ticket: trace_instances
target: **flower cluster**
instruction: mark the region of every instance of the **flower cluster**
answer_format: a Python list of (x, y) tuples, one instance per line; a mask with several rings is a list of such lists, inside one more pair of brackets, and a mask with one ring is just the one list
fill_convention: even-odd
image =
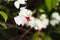
[[(32, 16), (33, 14), (34, 13), (30, 10), (25, 8), (28, 6), (24, 6), (26, 7), (21, 7), (20, 10), (19, 15), (15, 17), (14, 18), (15, 21), (17, 25), (22, 25), (23, 27), (26, 23), (27, 26), (31, 26), (30, 27), (35, 29), (36, 30), (41, 30), (42, 28), (46, 28), (49, 24), (49, 20), (46, 15), (47, 14), (40, 14), (42, 15), (38, 18), (36, 18)], [(51, 25), (54, 26), (60, 22), (60, 18), (59, 20), (60, 17), (58, 13), (57, 12), (53, 12), (55, 13), (52, 13), (52, 18), (53, 18), (50, 22)], [(18, 4), (26, 4), (26, 2), (24, 2), (28, 0), (26, 0), (19, 0), (14, 3), (14, 4), (17, 9), (18, 9), (20, 5)]]
[(30, 17), (32, 13), (32, 11), (25, 8), (25, 7), (21, 7), (23, 8), (20, 8), (20, 11), (18, 16), (14, 18), (16, 23), (16, 24), (20, 25), (21, 23), (23, 25), (30, 21)]
[(49, 20), (47, 19), (45, 14), (42, 14), (39, 19), (37, 18), (35, 18), (32, 16), (33, 12), (32, 11), (25, 8), (26, 7), (21, 7), (20, 10), (19, 15), (16, 17), (14, 19), (17, 25), (22, 25), (23, 27), (25, 23), (27, 26), (31, 26), (30, 27), (35, 29), (36, 30), (41, 30), (42, 28), (46, 28), (49, 23)]
[(52, 20), (50, 22), (51, 25), (54, 26), (57, 24), (59, 24), (60, 20), (60, 16), (58, 12), (54, 12), (53, 14), (52, 12)]

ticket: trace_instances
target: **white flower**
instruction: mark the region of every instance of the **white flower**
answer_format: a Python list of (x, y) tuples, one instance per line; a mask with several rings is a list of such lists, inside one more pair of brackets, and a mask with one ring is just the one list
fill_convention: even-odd
[(43, 28), (44, 28), (48, 27), (46, 26), (49, 25), (49, 20), (48, 19), (44, 19), (42, 22), (43, 26), (44, 24)]
[(56, 20), (57, 24), (58, 23), (60, 22), (60, 16), (58, 12), (54, 12), (52, 15), (52, 18), (55, 18), (51, 20)]
[(42, 28), (46, 28), (49, 23), (49, 20), (48, 19), (44, 19), (42, 22), (41, 20), (36, 18), (34, 22), (34, 29), (37, 30), (41, 30)]
[(26, 4), (26, 2), (24, 2), (28, 0), (18, 0), (14, 3), (14, 4), (17, 9), (19, 9), (20, 4)]
[(46, 14), (42, 14), (40, 17), (40, 19), (43, 25), (43, 26), (41, 27), (46, 28), (49, 23), (49, 21), (46, 17)]
[(31, 16), (33, 12), (32, 11), (25, 8), (26, 7), (22, 7), (21, 6), (19, 15), (26, 16)]
[(16, 16), (18, 17), (14, 17), (14, 19), (17, 25), (21, 25), (20, 24), (24, 25), (26, 22), (25, 18), (20, 16)]
[(54, 26), (57, 24), (59, 24), (59, 21), (55, 20), (51, 20), (50, 23), (53, 27)]
[(42, 20), (36, 19), (35, 20), (35, 25), (34, 29), (37, 30), (41, 30), (43, 26), (42, 22), (40, 21)]
[(19, 4), (26, 4), (26, 2), (24, 2), (28, 0), (18, 0)]
[(42, 14), (40, 17), (41, 20), (44, 20), (46, 18), (46, 14)]
[(57, 19), (60, 23), (60, 15)]
[(53, 14), (52, 12), (52, 18), (57, 19), (59, 19), (59, 13), (58, 12), (54, 12)]
[(18, 1), (17, 0), (14, 4), (14, 6), (18, 9), (19, 9), (19, 5), (20, 6)]
[(38, 26), (40, 27), (36, 26), (33, 28), (36, 30), (42, 30), (42, 27)]
[(34, 17), (30, 17), (30, 20), (27, 24), (27, 26), (34, 27), (35, 25), (35, 18)]

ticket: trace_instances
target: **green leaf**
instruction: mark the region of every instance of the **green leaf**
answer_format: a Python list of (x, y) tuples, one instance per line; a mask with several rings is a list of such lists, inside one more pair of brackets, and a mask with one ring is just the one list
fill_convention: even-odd
[(5, 21), (6, 22), (8, 18), (7, 14), (5, 12), (1, 11), (0, 12), (0, 13), (4, 19)]
[(45, 8), (46, 8), (44, 4), (43, 4), (39, 6), (38, 11), (41, 13), (45, 12)]
[(45, 37), (41, 40), (52, 40), (50, 36), (43, 36)]
[(37, 32), (33, 35), (32, 40), (40, 40), (42, 39), (38, 37), (40, 36), (42, 37), (46, 35), (42, 32)]
[(60, 34), (60, 24), (59, 27), (58, 25), (54, 31), (56, 33)]
[(40, 13), (44, 12), (44, 9), (39, 9), (39, 12), (42, 12)]
[(44, 34), (46, 33), (41, 32), (37, 32), (33, 35), (32, 40), (52, 40), (50, 36), (46, 35)]
[(7, 27), (5, 23), (1, 22), (0, 21), (0, 25), (3, 26), (4, 29), (7, 29)]
[(50, 12), (51, 10), (51, 9), (55, 7), (59, 0), (45, 0), (46, 7), (47, 7)]

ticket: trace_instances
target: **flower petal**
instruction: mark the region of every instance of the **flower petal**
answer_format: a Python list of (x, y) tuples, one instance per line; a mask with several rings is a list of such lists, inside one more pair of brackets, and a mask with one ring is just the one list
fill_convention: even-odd
[(26, 1), (25, 3), (26, 0), (18, 0), (19, 4), (26, 4)]
[(23, 18), (19, 16), (15, 17), (14, 19), (17, 25), (21, 25), (20, 24), (24, 25), (25, 23), (25, 22), (24, 18)]
[(20, 6), (18, 1), (17, 0), (14, 4), (14, 6), (18, 9), (19, 9), (19, 5)]

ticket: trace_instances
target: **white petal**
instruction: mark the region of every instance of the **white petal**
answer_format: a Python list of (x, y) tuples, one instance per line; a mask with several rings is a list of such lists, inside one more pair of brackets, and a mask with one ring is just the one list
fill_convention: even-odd
[(30, 20), (27, 25), (29, 26), (30, 24), (30, 27), (34, 27), (35, 25), (35, 21), (34, 17), (30, 17)]
[(52, 18), (56, 18), (55, 19), (59, 18), (59, 13), (58, 12), (54, 12), (53, 14), (52, 12)]
[(31, 10), (27, 10), (28, 15), (31, 16), (32, 16), (33, 12)]
[(21, 20), (20, 16), (15, 17), (14, 19), (16, 23), (16, 24), (21, 25), (19, 24), (23, 24), (22, 19)]
[(34, 29), (37, 30), (39, 28), (35, 26)]
[(28, 16), (30, 16), (32, 13), (32, 11), (25, 8), (26, 7), (21, 7), (20, 10), (21, 8), (19, 15)]
[(33, 28), (36, 30), (41, 30), (43, 28), (39, 26), (40, 27), (36, 26)]
[(36, 19), (35, 20), (35, 26), (38, 27), (39, 31), (43, 26), (43, 25), (41, 21), (42, 20)]
[(49, 20), (47, 19), (45, 19), (41, 22), (45, 25), (48, 25), (49, 24)]
[(60, 15), (58, 18), (55, 19), (60, 22)]
[(18, 0), (19, 4), (26, 4), (26, 1), (25, 3), (26, 0)]
[(14, 4), (14, 6), (18, 9), (19, 9), (19, 5), (20, 6), (18, 1), (17, 0)]
[(42, 23), (41, 20), (37, 19), (35, 19), (35, 22), (37, 26), (41, 26)]
[(44, 28), (48, 27), (46, 26), (49, 25), (49, 20), (47, 19), (45, 19), (42, 21), (43, 27)]
[(40, 17), (41, 21), (42, 20), (46, 18), (46, 14), (42, 14)]
[(17, 25), (21, 25), (20, 24), (24, 25), (26, 22), (24, 18), (25, 17), (16, 16), (18, 17), (14, 17), (14, 19)]
[(59, 21), (55, 20), (51, 20), (50, 23), (53, 27), (54, 26), (57, 24), (59, 24)]
[(23, 6), (22, 8), (19, 9), (21, 9), (19, 15), (21, 15), (26, 16), (27, 14), (27, 8), (26, 10)]

